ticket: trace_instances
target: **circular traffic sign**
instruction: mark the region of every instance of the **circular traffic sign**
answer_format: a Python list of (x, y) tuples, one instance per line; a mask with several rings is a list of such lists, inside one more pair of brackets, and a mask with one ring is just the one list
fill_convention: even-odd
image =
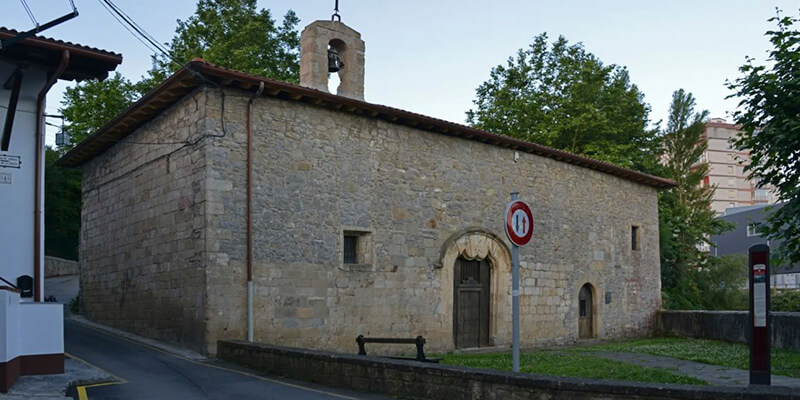
[(529, 242), (532, 237), (534, 221), (530, 207), (524, 201), (516, 200), (507, 205), (505, 213), (505, 230), (508, 237), (512, 243), (518, 246), (523, 246)]

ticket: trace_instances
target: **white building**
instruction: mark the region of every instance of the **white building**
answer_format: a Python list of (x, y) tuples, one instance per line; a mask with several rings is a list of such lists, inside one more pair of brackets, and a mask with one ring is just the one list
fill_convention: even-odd
[(20, 374), (63, 373), (63, 311), (61, 305), (41, 303), (45, 297), (43, 281), (44, 271), (43, 172), (44, 166), (44, 114), (46, 93), (58, 79), (78, 81), (95, 78), (103, 79), (123, 60), (118, 54), (52, 39), (33, 36), (13, 43), (9, 41), (21, 33), (0, 27), (0, 39), (3, 43), (0, 53), (0, 219), (0, 298), (0, 392), (6, 392)]
[(775, 192), (764, 187), (758, 187), (757, 183), (750, 180), (743, 168), (750, 163), (750, 154), (748, 150), (744, 151), (737, 150), (732, 143), (740, 132), (736, 125), (727, 123), (724, 119), (714, 118), (707, 122), (703, 137), (707, 139), (708, 147), (700, 162), (708, 162), (709, 170), (702, 185), (716, 185), (716, 189), (711, 206), (713, 210), (719, 214), (723, 213), (729, 208), (759, 205), (764, 204), (774, 204), (777, 200)]

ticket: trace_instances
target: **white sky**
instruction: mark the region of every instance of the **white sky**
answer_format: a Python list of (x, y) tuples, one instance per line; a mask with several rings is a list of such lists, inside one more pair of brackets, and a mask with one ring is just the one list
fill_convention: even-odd
[[(713, 117), (725, 117), (736, 108), (736, 101), (724, 99), (730, 93), (724, 86), (725, 80), (738, 78), (738, 68), (749, 55), (763, 62), (770, 45), (762, 34), (775, 26), (765, 21), (774, 15), (776, 5), (791, 15), (798, 15), (799, 1), (725, 0), (662, 1), (640, 0), (570, 1), (495, 0), (491, 2), (466, 0), (398, 0), (392, 1), (340, 0), (341, 21), (359, 31), (366, 43), (366, 100), (460, 123), (465, 122), (465, 111), (471, 108), (477, 86), (489, 78), (490, 68), (503, 63), (520, 48), (527, 46), (538, 33), (547, 32), (552, 39), (562, 34), (571, 42), (581, 42), (605, 63), (627, 66), (632, 81), (645, 95), (645, 101), (652, 106), (651, 121), (666, 119), (671, 93), (680, 87), (695, 94), (700, 109), (708, 109)], [(124, 62), (117, 70), (127, 77), (136, 80), (150, 67), (150, 51), (124, 29), (96, 0), (74, 0), (81, 16), (47, 31), (42, 35), (122, 53)], [(187, 19), (195, 11), (195, 0), (115, 0), (116, 4), (162, 43), (172, 40), (177, 19)], [(334, 0), (259, 0), (259, 6), (270, 9), (278, 22), (289, 8), (293, 9), (301, 20), (298, 29), (317, 19), (330, 19)], [(26, 0), (40, 24), (70, 12), (69, 0)], [(22, 31), (33, 27), (20, 1), (7, 1), (0, 16), (0, 25)], [(65, 83), (61, 83), (52, 90), (48, 99), (48, 113), (57, 113)], [(54, 132), (48, 131), (48, 144), (53, 142)]]

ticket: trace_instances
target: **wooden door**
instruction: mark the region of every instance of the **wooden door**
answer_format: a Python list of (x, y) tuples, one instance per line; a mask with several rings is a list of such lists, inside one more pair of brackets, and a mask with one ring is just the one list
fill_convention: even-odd
[(455, 347), (460, 348), (480, 347), (489, 345), (489, 313), (490, 307), (489, 302), (490, 296), (489, 289), (490, 272), (487, 260), (466, 260), (460, 257), (456, 262), (455, 268), (454, 305), (454, 331)]
[(593, 314), (592, 316), (593, 303), (591, 287), (587, 284), (581, 288), (579, 295), (579, 339), (589, 339), (594, 337), (593, 332)]

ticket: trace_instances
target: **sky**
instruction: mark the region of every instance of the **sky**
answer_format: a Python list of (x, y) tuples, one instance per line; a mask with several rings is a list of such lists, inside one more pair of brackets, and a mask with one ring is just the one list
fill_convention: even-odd
[[(698, 109), (708, 109), (712, 118), (727, 118), (736, 107), (736, 99), (725, 99), (730, 93), (724, 82), (739, 77), (738, 67), (750, 56), (763, 64), (770, 46), (764, 32), (776, 26), (766, 20), (775, 15), (775, 6), (792, 15), (799, 15), (800, 1), (728, 0), (674, 0), (666, 1), (642, 0), (570, 1), (496, 0), (491, 2), (466, 0), (406, 1), (340, 0), (340, 13), (343, 23), (360, 32), (366, 44), (365, 98), (368, 102), (387, 105), (459, 123), (465, 123), (465, 112), (473, 107), (476, 87), (488, 79), (492, 68), (505, 63), (517, 50), (528, 46), (536, 35), (546, 32), (552, 40), (561, 35), (572, 43), (580, 42), (603, 62), (627, 67), (631, 80), (644, 94), (644, 101), (651, 106), (650, 121), (666, 120), (672, 92), (682, 87), (695, 95)], [(124, 61), (117, 70), (129, 79), (138, 80), (150, 67), (150, 51), (127, 31), (95, 0), (74, 0), (80, 16), (46, 31), (42, 35), (121, 53)], [(177, 19), (185, 20), (194, 13), (196, 0), (115, 0), (116, 4), (160, 42), (169, 42), (173, 36)], [(314, 20), (330, 19), (335, 0), (258, 0), (258, 6), (271, 10), (274, 18), (280, 21), (288, 9), (294, 10), (300, 19), (299, 30)], [(40, 24), (72, 11), (68, 0), (25, 0)], [(0, 25), (22, 31), (34, 27), (20, 1), (8, 1), (0, 17)], [(73, 83), (60, 82), (48, 95), (47, 113), (57, 114), (64, 88)], [(56, 130), (49, 128), (47, 142), (53, 143)]]

